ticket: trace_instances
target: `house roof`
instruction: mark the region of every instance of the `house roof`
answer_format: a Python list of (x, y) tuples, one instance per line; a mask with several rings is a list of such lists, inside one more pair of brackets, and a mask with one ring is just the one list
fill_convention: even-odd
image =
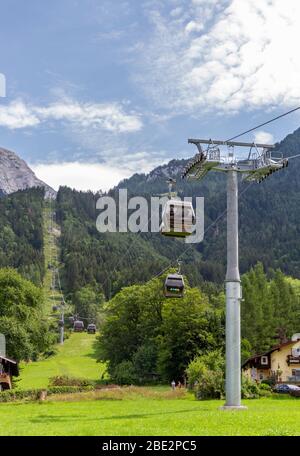
[(19, 370), (17, 361), (11, 359), (0, 355), (0, 362), (3, 361), (4, 361), (4, 364), (10, 364), (12, 365), (11, 368), (12, 375), (17, 376), (19, 375)]
[(246, 360), (242, 365), (242, 367), (243, 367), (251, 361), (262, 356), (266, 356), (274, 352), (275, 351), (280, 349), (286, 346), (293, 345), (300, 340), (298, 339), (297, 341), (289, 340), (281, 344), (278, 344), (274, 346), (270, 349), (269, 350), (262, 353), (256, 354)]
[(0, 356), (0, 360), (3, 360), (13, 364), (17, 364), (17, 361), (11, 359), (3, 356), (1, 354)]

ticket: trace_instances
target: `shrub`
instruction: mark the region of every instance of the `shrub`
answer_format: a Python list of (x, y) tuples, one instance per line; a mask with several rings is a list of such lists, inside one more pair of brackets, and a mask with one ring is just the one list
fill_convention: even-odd
[(47, 389), (47, 393), (48, 395), (57, 394), (75, 393), (78, 392), (91, 391), (95, 388), (91, 385), (73, 386), (69, 386), (63, 385), (65, 386), (52, 386)]
[(52, 386), (87, 386), (92, 385), (95, 383), (91, 381), (90, 380), (81, 378), (71, 377), (64, 375), (62, 376), (55, 376), (50, 378), (49, 381), (49, 385)]
[(261, 382), (259, 386), (260, 386), (260, 390), (271, 391), (271, 386), (269, 384)]
[(201, 356), (197, 356), (189, 365), (186, 371), (188, 379), (188, 388), (194, 390), (197, 399), (220, 398), (224, 397), (224, 385), (225, 381), (224, 379), (225, 365), (223, 356), (219, 350), (215, 350)]
[(261, 383), (257, 383), (254, 381), (244, 376), (242, 378), (242, 398), (251, 399), (255, 399), (261, 397), (266, 397), (271, 395), (272, 394), (270, 386), (266, 384)]
[(203, 373), (201, 378), (201, 382), (195, 384), (195, 394), (196, 398), (200, 400), (205, 399), (220, 399), (224, 397), (224, 375), (222, 371), (217, 371), (215, 372), (207, 369)]
[(8, 402), (25, 399), (32, 400), (36, 400), (40, 397), (39, 396), (41, 390), (37, 389), (34, 389), (30, 390), (6, 390), (1, 392), (0, 395), (0, 402)]
[(276, 383), (275, 378), (276, 377), (272, 378), (274, 377), (271, 378), (262, 380), (261, 385), (264, 385), (265, 384), (271, 387), (275, 386)]
[(91, 385), (85, 385), (83, 386), (53, 386), (46, 389), (40, 388), (42, 389), (22, 390), (8, 390), (0, 392), (0, 402), (11, 402), (21, 400), (27, 400), (32, 401), (39, 400), (41, 395), (41, 391), (46, 391), (47, 395), (60, 394), (73, 393), (91, 391), (95, 388)]

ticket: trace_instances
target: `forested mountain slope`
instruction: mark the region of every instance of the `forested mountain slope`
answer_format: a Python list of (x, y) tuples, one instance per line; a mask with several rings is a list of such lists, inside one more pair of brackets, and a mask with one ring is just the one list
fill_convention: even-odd
[(1, 227), (0, 234), (0, 267), (5, 267), (7, 266), (15, 268), (26, 278), (32, 281), (37, 285), (41, 284), (44, 273), (43, 234), (43, 222), (42, 215), (44, 200), (44, 188), (34, 188), (16, 192), (16, 193), (0, 198), (0, 223)]
[[(95, 195), (91, 192), (79, 192), (62, 186), (58, 192), (56, 207), (57, 220), (61, 226), (61, 249), (63, 268), (63, 284), (67, 293), (72, 293), (78, 290), (86, 284), (96, 282), (101, 284), (107, 297), (111, 296), (123, 286), (138, 283), (143, 283), (166, 267), (187, 249), (187, 245), (180, 241), (162, 239), (159, 234), (108, 233), (100, 234), (96, 228), (96, 219), (99, 211), (96, 211), (96, 201), (100, 195)], [(201, 257), (195, 249), (191, 248), (182, 256), (185, 261), (185, 271), (190, 277), (192, 283), (199, 283), (201, 277), (199, 273), (201, 262)]]

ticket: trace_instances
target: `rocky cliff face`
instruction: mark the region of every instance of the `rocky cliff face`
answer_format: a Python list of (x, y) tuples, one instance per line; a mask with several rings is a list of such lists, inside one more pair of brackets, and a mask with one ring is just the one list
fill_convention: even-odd
[(19, 157), (13, 152), (0, 147), (0, 192), (3, 194), (7, 194), (33, 187), (45, 187), (46, 197), (49, 198), (54, 198), (56, 194), (55, 190), (39, 179), (36, 176), (26, 163), (26, 162)]
[(150, 182), (160, 178), (172, 178), (176, 177), (182, 173), (186, 164), (187, 164), (188, 160), (184, 160), (184, 159), (179, 160), (173, 159), (168, 163), (164, 165), (158, 167), (151, 171), (146, 177), (146, 181)]

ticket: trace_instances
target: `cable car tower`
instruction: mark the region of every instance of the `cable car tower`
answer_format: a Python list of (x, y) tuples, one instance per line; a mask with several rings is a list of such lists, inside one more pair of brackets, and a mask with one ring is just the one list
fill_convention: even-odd
[[(201, 139), (189, 139), (187, 143), (196, 144), (198, 152), (186, 167), (181, 178), (201, 180), (209, 171), (227, 172), (227, 269), (225, 282), (226, 286), (226, 401), (224, 409), (241, 409), (246, 407), (241, 406), (241, 372), (240, 349), (240, 302), (242, 298), (240, 280), (238, 250), (238, 183), (237, 174), (241, 173), (244, 180), (259, 183), (275, 172), (288, 166), (288, 159), (281, 157), (272, 156), (273, 145), (226, 141), (216, 141)], [(235, 158), (234, 147), (249, 147), (249, 153), (246, 159), (239, 160)], [(226, 146), (228, 150), (227, 154), (222, 155), (219, 146)], [(204, 150), (201, 145), (207, 146)]]

